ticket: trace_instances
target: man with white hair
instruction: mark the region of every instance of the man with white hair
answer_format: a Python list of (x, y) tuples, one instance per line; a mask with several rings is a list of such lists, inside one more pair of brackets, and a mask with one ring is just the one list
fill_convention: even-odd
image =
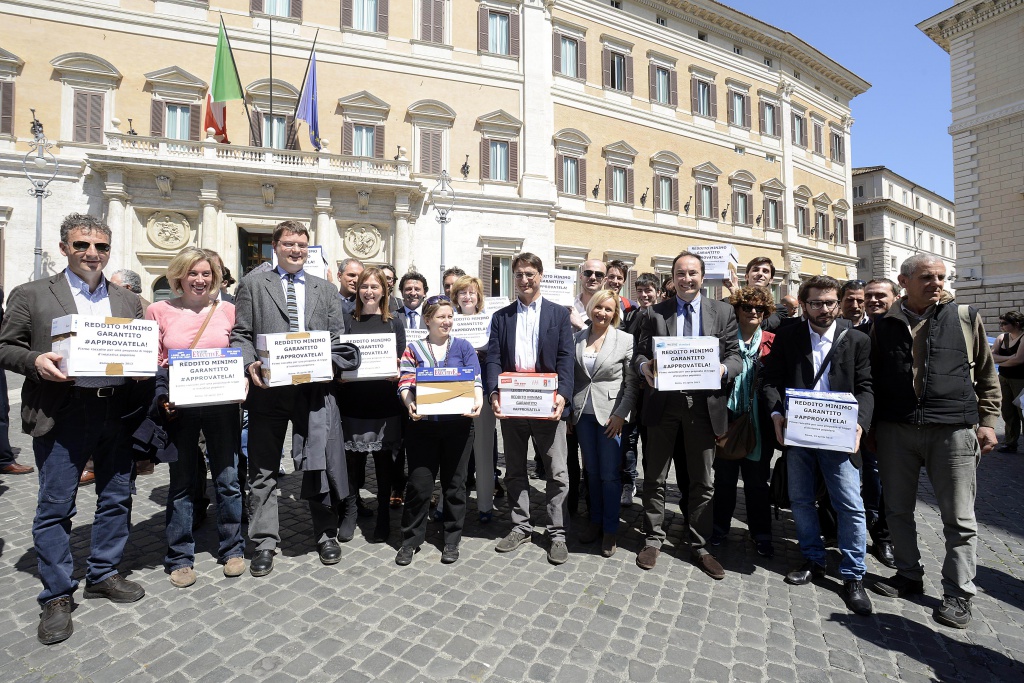
[(944, 289), (946, 270), (944, 262), (933, 254), (917, 254), (903, 262), (898, 279), (907, 294), (873, 323), (872, 375), (875, 383), (877, 448), (887, 519), (892, 537), (897, 575), (874, 585), (875, 592), (894, 598), (923, 593), (923, 570), (914, 517), (921, 466), (925, 468), (934, 491), (943, 524), (946, 551), (942, 569), (943, 603), (934, 609), (933, 618), (943, 625), (966, 629), (971, 619), (971, 601), (975, 593), (977, 525), (975, 513), (976, 471), (981, 455), (992, 450), (997, 442), (994, 428), (1000, 415), (1000, 390), (994, 363), (979, 314), (970, 307), (956, 305), (950, 292)]

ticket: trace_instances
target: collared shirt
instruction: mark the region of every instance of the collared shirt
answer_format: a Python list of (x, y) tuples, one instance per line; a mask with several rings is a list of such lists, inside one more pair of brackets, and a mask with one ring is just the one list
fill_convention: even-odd
[[(69, 268), (64, 270), (79, 315), (87, 315), (111, 317), (112, 312), (106, 278), (102, 276), (95, 291), (90, 291), (89, 285)], [(124, 384), (124, 378), (118, 377), (111, 378), (103, 377), (80, 377), (75, 379), (75, 385), (79, 387), (98, 388), (98, 387), (117, 386)]]
[(580, 316), (585, 322), (589, 322), (590, 318), (586, 310), (587, 306), (582, 301), (582, 293), (574, 299), (573, 303), (573, 307)]
[[(305, 331), (305, 318), (304, 314), (305, 294), (305, 273), (303, 269), (294, 274), (293, 285), (295, 292), (298, 316), (298, 323), (299, 331)], [(279, 266), (274, 271), (279, 275), (285, 297), (287, 303), (288, 279), (288, 273)]]
[(421, 310), (422, 310), (422, 303), (421, 306), (415, 309), (411, 309), (404, 305), (402, 307), (402, 314), (405, 318), (407, 329), (422, 329), (425, 327), (423, 321)]
[(542, 297), (527, 305), (517, 298), (517, 319), (515, 353), (516, 372), (536, 372), (539, 338), (539, 328)]
[[(691, 336), (700, 336), (701, 332), (701, 319), (702, 296), (698, 293), (690, 304), (693, 310), (690, 314), (691, 326)], [(675, 300), (676, 304), (677, 323), (676, 327), (677, 331), (677, 336), (683, 336), (685, 317), (684, 301), (677, 296)]]
[[(830, 350), (832, 346), (837, 326), (835, 320), (831, 325), (824, 333), (820, 334), (816, 333), (808, 321), (811, 343), (813, 367), (814, 373), (817, 374), (823, 360)], [(816, 391), (830, 391), (829, 370), (827, 367), (822, 373), (818, 382), (812, 389)]]

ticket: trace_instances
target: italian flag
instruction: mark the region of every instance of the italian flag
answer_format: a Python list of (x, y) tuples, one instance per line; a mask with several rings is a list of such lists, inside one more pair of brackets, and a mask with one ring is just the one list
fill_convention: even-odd
[(213, 128), (218, 139), (225, 144), (229, 143), (226, 128), (226, 113), (225, 102), (243, 99), (242, 89), (222, 17), (221, 20), (210, 86), (207, 97), (204, 129)]

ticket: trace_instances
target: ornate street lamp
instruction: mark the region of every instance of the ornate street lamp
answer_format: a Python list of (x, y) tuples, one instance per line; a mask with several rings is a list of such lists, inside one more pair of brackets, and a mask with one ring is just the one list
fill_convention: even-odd
[(59, 166), (58, 161), (51, 151), (53, 144), (46, 139), (43, 129), (43, 124), (36, 118), (34, 109), (30, 109), (33, 117), (31, 127), (33, 139), (30, 143), (30, 149), (23, 159), (23, 171), (32, 185), (28, 192), (36, 198), (36, 242), (34, 252), (34, 260), (33, 279), (42, 278), (42, 213), (43, 199), (51, 195), (47, 187), (57, 174)]
[(440, 250), (440, 264), (441, 280), (446, 269), (445, 260), (445, 229), (450, 220), (450, 214), (454, 208), (455, 194), (450, 184), (450, 177), (447, 171), (442, 170), (437, 183), (431, 190), (431, 199), (437, 220), (441, 227)]

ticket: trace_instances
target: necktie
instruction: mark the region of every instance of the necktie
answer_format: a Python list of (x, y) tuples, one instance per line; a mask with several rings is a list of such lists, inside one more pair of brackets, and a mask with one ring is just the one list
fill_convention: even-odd
[(409, 329), (417, 329), (416, 320), (416, 311), (408, 311), (407, 315), (409, 324)]
[(693, 309), (691, 303), (687, 302), (683, 302), (684, 323), (683, 328), (683, 336), (692, 336), (693, 334), (691, 313), (692, 315)]
[(298, 311), (296, 295), (294, 284), (294, 274), (288, 274), (287, 278), (286, 299), (287, 309), (289, 320), (289, 332), (298, 332), (299, 328)]

